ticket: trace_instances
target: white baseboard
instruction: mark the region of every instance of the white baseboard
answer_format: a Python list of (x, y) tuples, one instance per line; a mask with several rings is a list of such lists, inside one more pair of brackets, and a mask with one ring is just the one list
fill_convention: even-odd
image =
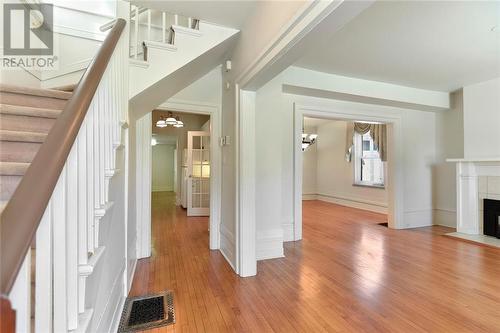
[(383, 203), (375, 202), (362, 199), (352, 198), (322, 194), (316, 194), (317, 200), (338, 204), (344, 206), (375, 212), (385, 214), (387, 214), (387, 205)]
[[(132, 268), (130, 276), (127, 276), (127, 295), (129, 291), (130, 292), (135, 274), (136, 269), (137, 265), (137, 259), (134, 259), (132, 264)], [(128, 272), (125, 273), (128, 275)]]
[(295, 240), (294, 230), (294, 226), (293, 222), (282, 223), (283, 233), (283, 240), (284, 242), (293, 241)]
[(283, 228), (273, 229), (262, 231), (257, 233), (256, 252), (256, 260), (262, 260), (280, 258), (284, 257), (283, 242)]
[(416, 211), (404, 212), (403, 223), (403, 228), (414, 228), (432, 226), (433, 224), (433, 209), (427, 209), (425, 210), (420, 210)]
[(302, 200), (306, 200), (304, 201), (311, 200), (317, 200), (317, 194), (303, 194), (302, 196)]
[(220, 248), (219, 250), (223, 256), (235, 272), (238, 273), (236, 267), (236, 263), (235, 258), (236, 260), (235, 249), (235, 238), (234, 234), (221, 224), (220, 227)]
[(173, 192), (173, 188), (171, 187), (154, 187), (152, 190), (152, 192)]
[(434, 212), (433, 219), (433, 224), (448, 227), (455, 228), (457, 227), (456, 222), (456, 211), (449, 210), (443, 209), (434, 209), (433, 214)]
[[(97, 323), (92, 325), (95, 332), (117, 332), (113, 330), (115, 326), (118, 327), (121, 315), (123, 308), (125, 298), (123, 295), (123, 276), (125, 269), (125, 264), (120, 273), (116, 278), (114, 282), (106, 304), (99, 318), (97, 318)], [(99, 315), (95, 311), (94, 316)]]
[(119, 303), (113, 316), (113, 318), (110, 331), (112, 333), (119, 331), (118, 330), (121, 318), (121, 314), (122, 314), (125, 302), (126, 297), (122, 296)]

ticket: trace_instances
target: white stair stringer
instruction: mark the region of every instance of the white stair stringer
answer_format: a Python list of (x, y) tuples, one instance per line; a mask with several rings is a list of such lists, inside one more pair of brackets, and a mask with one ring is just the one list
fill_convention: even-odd
[(198, 30), (177, 26), (172, 27), (175, 32), (175, 45), (157, 42), (145, 41), (147, 48), (147, 62), (130, 59), (130, 78), (129, 93), (131, 106), (139, 106), (145, 110), (152, 105), (148, 111), (157, 106), (167, 99), (211, 70), (222, 62), (223, 56), (235, 40), (238, 30), (207, 23), (201, 22)]

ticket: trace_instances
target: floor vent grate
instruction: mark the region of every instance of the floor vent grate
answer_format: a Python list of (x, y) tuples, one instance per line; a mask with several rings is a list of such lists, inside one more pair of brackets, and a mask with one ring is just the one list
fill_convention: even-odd
[(388, 223), (386, 222), (382, 223), (378, 223), (379, 226), (388, 227)]
[(175, 322), (175, 317), (173, 303), (173, 293), (169, 291), (158, 293), (159, 294), (135, 297), (128, 297), (125, 302), (118, 331), (119, 333), (132, 332), (164, 326), (171, 324)]

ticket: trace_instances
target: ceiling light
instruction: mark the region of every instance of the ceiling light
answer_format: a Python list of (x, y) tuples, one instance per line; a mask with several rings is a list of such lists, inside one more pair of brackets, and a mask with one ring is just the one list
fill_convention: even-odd
[(169, 125), (175, 125), (177, 122), (177, 120), (171, 115), (167, 117), (165, 121), (166, 124)]
[(182, 128), (184, 125), (182, 121), (178, 120), (173, 126), (177, 128)]
[(161, 119), (156, 122), (156, 126), (162, 128), (167, 126), (167, 125), (164, 119)]

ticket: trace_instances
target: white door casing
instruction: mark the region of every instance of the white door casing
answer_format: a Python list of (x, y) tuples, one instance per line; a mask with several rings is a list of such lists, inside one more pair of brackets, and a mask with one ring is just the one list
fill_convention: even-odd
[[(220, 247), (220, 237), (221, 177), (222, 164), (221, 155), (221, 149), (216, 140), (211, 140), (210, 201), (210, 250), (218, 250)], [(146, 197), (150, 198), (151, 180), (151, 131), (145, 130), (141, 132), (138, 128), (136, 140), (136, 180), (138, 185), (137, 194), (142, 198)], [(212, 104), (190, 101), (176, 99), (172, 99), (167, 102), (161, 104), (156, 110), (167, 110), (179, 113), (192, 113), (209, 115), (211, 122), (210, 136), (217, 139), (221, 134), (221, 125), (220, 106)], [(137, 227), (138, 231), (137, 244), (137, 249), (143, 249), (144, 254), (149, 254), (144, 249), (151, 249), (151, 201), (137, 198)], [(151, 121), (149, 119), (149, 127), (151, 130)], [(148, 117), (151, 119), (151, 112)]]

